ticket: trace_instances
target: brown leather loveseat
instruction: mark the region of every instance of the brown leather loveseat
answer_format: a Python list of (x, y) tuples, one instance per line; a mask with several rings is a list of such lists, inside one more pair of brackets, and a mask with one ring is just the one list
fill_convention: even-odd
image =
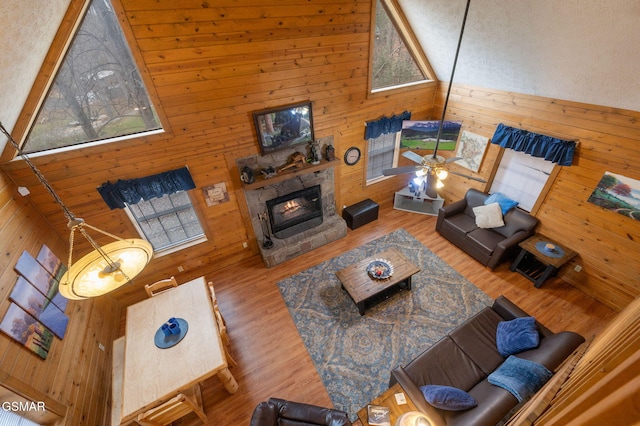
[[(520, 402), (513, 394), (503, 388), (490, 383), (489, 375), (500, 367), (506, 361), (497, 348), (496, 334), (499, 323), (530, 316), (502, 295), (491, 306), (487, 307), (455, 329), (404, 367), (398, 367), (391, 372), (390, 386), (399, 383), (418, 410), (428, 415), (434, 426), (451, 425), (469, 425), (473, 426), (494, 425), (503, 419)], [(564, 331), (555, 334), (542, 325), (536, 322), (534, 326), (538, 333), (539, 343), (537, 348), (525, 350), (513, 356), (542, 365), (552, 373), (584, 341), (583, 337), (574, 332)], [(437, 408), (428, 403), (420, 388), (425, 385), (438, 385), (454, 387), (468, 393), (478, 403), (475, 407), (459, 411), (453, 411)]]
[(492, 228), (481, 228), (477, 226), (476, 219), (473, 208), (483, 206), (489, 195), (472, 188), (470, 188), (463, 199), (440, 208), (436, 225), (436, 231), (451, 242), (466, 252), (484, 265), (492, 269), (518, 251), (518, 243), (533, 235), (535, 228), (539, 222), (537, 218), (516, 207), (508, 211), (503, 218), (504, 226)]

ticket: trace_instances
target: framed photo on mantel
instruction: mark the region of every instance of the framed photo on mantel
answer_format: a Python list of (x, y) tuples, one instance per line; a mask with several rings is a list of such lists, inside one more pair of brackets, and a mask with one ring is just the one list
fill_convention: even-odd
[(257, 111), (253, 113), (254, 122), (262, 155), (266, 155), (274, 152), (309, 143), (314, 140), (314, 136), (312, 114), (312, 106), (311, 102), (302, 103)]

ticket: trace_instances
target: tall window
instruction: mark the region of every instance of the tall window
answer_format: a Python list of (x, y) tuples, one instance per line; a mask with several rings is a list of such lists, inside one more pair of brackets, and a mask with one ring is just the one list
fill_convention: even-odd
[(398, 162), (398, 150), (397, 148), (399, 139), (397, 136), (399, 132), (383, 134), (376, 138), (368, 139), (367, 160), (367, 172), (366, 183), (369, 184), (379, 181), (385, 178), (382, 172), (385, 169), (396, 167)]
[(190, 199), (187, 191), (180, 191), (175, 193), (132, 204), (126, 203), (126, 210), (140, 233), (153, 247), (156, 254), (162, 255), (205, 241), (206, 237)]
[(395, 3), (388, 0), (376, 0), (375, 24), (373, 30), (371, 76), (371, 88), (372, 92), (380, 91), (431, 80), (426, 60), (421, 53), (417, 51), (420, 47), (413, 38), (404, 22), (400, 11), (396, 9)]
[(511, 149), (505, 149), (497, 171), (490, 189), (489, 193), (500, 192), (512, 199), (519, 202), (519, 207), (527, 211), (532, 212), (541, 196), (550, 177), (554, 173), (555, 164), (542, 158), (537, 158), (522, 152), (515, 151)]
[(33, 123), (23, 147), (23, 152), (30, 153), (93, 142), (110, 140), (134, 134), (160, 130), (161, 126), (109, 0), (92, 0), (90, 5), (64, 57), (52, 84)]

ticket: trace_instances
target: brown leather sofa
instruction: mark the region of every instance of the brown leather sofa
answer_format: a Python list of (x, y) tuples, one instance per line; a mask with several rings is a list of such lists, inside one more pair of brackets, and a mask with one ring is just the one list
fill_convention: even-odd
[(337, 410), (296, 402), (288, 401), (276, 398), (270, 398), (268, 401), (259, 403), (255, 409), (251, 421), (250, 426), (283, 426), (292, 425), (299, 426), (351, 426), (352, 424), (348, 418), (347, 413)]
[[(487, 307), (465, 322), (405, 366), (394, 369), (391, 374), (390, 386), (399, 383), (418, 410), (428, 415), (434, 426), (447, 425), (470, 425), (475, 426), (494, 425), (500, 421), (518, 405), (518, 400), (507, 390), (489, 383), (487, 377), (506, 360), (498, 352), (496, 344), (496, 332), (499, 322), (529, 315), (502, 295), (491, 306)], [(585, 339), (577, 333), (565, 331), (555, 334), (539, 323), (536, 323), (540, 339), (539, 347), (515, 354), (516, 356), (542, 365), (553, 372)], [(435, 408), (427, 402), (419, 388), (424, 385), (440, 385), (451, 386), (468, 392), (477, 402), (477, 406), (464, 411), (449, 411)]]
[(447, 205), (439, 209), (436, 227), (437, 232), (480, 262), (484, 265), (492, 269), (508, 258), (514, 256), (518, 250), (518, 243), (533, 235), (535, 228), (539, 222), (537, 218), (516, 207), (507, 212), (503, 218), (505, 226), (490, 229), (479, 228), (476, 224), (473, 208), (484, 204), (489, 195), (472, 188), (466, 192), (464, 199)]

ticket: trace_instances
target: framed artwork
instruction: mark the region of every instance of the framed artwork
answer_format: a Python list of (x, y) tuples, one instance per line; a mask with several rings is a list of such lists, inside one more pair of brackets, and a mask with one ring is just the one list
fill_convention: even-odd
[(479, 171), (488, 144), (489, 138), (472, 133), (467, 131), (463, 131), (458, 144), (456, 153), (456, 157), (460, 157), (462, 159), (456, 161), (455, 163), (460, 165), (475, 172)]
[(222, 182), (217, 184), (211, 185), (203, 188), (204, 197), (207, 205), (209, 207), (229, 201), (229, 195), (225, 184), (226, 183)]
[(303, 103), (258, 111), (253, 113), (254, 122), (262, 155), (266, 155), (270, 153), (309, 143), (314, 140), (314, 135), (312, 113), (312, 106), (311, 102)]
[(0, 330), (20, 343), (43, 359), (46, 359), (53, 340), (53, 334), (41, 323), (35, 319), (29, 314), (14, 303), (11, 303), (4, 317), (0, 323)]
[(603, 176), (590, 196), (587, 201), (611, 211), (621, 214), (635, 220), (640, 220), (640, 181), (606, 171)]
[[(400, 135), (400, 148), (416, 149), (431, 150), (435, 149), (435, 145), (440, 124), (440, 120), (428, 121), (417, 121), (405, 120), (402, 125), (402, 129)], [(450, 121), (444, 120), (443, 127), (438, 150), (451, 151), (455, 150), (456, 144), (460, 133), (462, 121)]]
[(60, 339), (64, 338), (69, 319), (59, 308), (31, 285), (24, 277), (20, 276), (17, 281), (9, 297), (11, 301), (28, 313), (50, 330)]

